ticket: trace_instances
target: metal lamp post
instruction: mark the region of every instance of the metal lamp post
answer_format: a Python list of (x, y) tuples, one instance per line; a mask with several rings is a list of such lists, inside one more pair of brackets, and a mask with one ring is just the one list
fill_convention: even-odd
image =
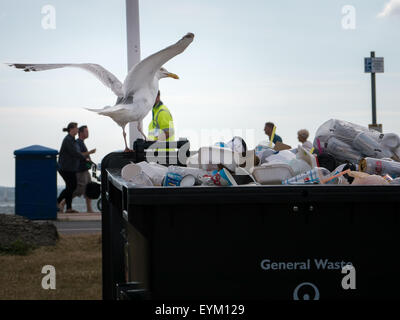
[[(140, 35), (139, 12), (139, 0), (126, 0), (126, 13), (127, 35), (127, 58), (128, 72), (134, 65), (140, 61)], [(135, 140), (139, 138), (144, 138), (138, 130), (137, 127), (137, 122), (129, 122), (129, 146), (132, 147)]]

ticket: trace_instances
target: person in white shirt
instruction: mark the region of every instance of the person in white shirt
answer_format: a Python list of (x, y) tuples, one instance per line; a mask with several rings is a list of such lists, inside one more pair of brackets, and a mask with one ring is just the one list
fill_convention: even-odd
[(309, 134), (308, 130), (304, 129), (302, 129), (298, 131), (298, 139), (302, 144), (302, 148), (303, 146), (306, 150), (310, 151), (313, 147), (312, 143), (309, 141), (307, 141)]

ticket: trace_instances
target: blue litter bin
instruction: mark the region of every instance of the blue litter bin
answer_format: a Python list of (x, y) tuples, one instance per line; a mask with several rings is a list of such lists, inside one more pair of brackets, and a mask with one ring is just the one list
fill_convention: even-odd
[(15, 213), (33, 220), (50, 219), (57, 219), (57, 155), (59, 151), (38, 145), (31, 146), (14, 151), (16, 161), (15, 200)]

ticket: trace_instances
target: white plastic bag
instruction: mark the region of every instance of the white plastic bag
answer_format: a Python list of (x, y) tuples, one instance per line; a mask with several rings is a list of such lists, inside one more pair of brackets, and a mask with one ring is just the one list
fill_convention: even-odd
[(277, 152), (269, 156), (264, 159), (265, 163), (289, 163), (291, 160), (296, 159), (296, 154), (295, 154), (288, 150), (285, 150)]

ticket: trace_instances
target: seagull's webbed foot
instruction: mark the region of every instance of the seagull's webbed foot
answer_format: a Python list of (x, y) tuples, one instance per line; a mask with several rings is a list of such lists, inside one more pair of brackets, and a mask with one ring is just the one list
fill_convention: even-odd
[(125, 127), (123, 127), (123, 135), (125, 146), (125, 148), (124, 152), (133, 152), (133, 150), (129, 148), (128, 147), (126, 139), (126, 136)]

